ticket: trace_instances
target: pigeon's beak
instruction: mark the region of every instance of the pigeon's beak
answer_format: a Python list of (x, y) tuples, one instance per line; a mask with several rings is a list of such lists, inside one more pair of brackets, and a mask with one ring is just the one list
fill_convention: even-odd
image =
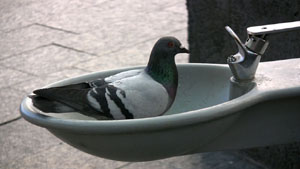
[(179, 54), (180, 53), (190, 53), (190, 51), (183, 46), (180, 46)]

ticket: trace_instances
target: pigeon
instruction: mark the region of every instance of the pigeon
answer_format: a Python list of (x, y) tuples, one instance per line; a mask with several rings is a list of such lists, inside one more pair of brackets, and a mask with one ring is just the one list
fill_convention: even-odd
[(174, 37), (161, 37), (155, 44), (151, 52), (147, 66), (143, 69), (129, 70), (107, 77), (70, 85), (55, 87), (37, 89), (29, 96), (32, 100), (33, 106), (45, 113), (58, 113), (77, 112), (98, 119), (118, 120), (125, 119), (133, 119), (151, 117), (162, 115), (170, 108), (174, 101), (176, 95), (178, 83), (178, 73), (174, 58), (177, 53), (189, 53), (188, 49), (182, 46), (179, 40)]

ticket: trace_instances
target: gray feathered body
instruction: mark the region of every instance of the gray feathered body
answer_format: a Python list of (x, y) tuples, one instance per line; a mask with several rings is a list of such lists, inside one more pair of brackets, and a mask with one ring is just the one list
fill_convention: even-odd
[(94, 81), (87, 82), (59, 87), (40, 89), (33, 91), (36, 96), (32, 97), (34, 106), (45, 112), (61, 113), (78, 111), (85, 115), (100, 119), (106, 118), (111, 119), (128, 119), (157, 116), (163, 114), (172, 102), (172, 100), (169, 96), (164, 86), (154, 80), (143, 70), (131, 70), (102, 79), (98, 79)]

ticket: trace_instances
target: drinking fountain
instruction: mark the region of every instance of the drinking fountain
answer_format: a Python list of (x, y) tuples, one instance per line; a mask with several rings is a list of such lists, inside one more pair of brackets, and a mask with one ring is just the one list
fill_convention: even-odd
[[(171, 108), (163, 116), (139, 119), (117, 120), (97, 120), (75, 112), (58, 114), (50, 113), (45, 113), (33, 106), (30, 97), (25, 97), (20, 106), (20, 111), (24, 119), (36, 125), (43, 127), (65, 142), (82, 151), (104, 158), (122, 161), (147, 161), (195, 153), (239, 149), (288, 143), (300, 141), (300, 58), (258, 63), (267, 47), (273, 43), (268, 41), (268, 37), (275, 33), (295, 30), (300, 28), (300, 21), (294, 22), (251, 27), (247, 29), (248, 39), (244, 45), (229, 27), (225, 28), (238, 44), (239, 52), (228, 58), (228, 65), (222, 64), (206, 64), (200, 63), (178, 64), (179, 82), (177, 96)], [(45, 87), (52, 87), (82, 82), (115, 74), (127, 70), (145, 68), (140, 66), (92, 73), (64, 80), (51, 84)]]

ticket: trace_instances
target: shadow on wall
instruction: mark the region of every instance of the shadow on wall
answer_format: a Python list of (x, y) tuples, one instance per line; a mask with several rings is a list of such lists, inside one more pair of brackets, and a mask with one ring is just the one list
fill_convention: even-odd
[[(189, 46), (191, 51), (190, 58), (190, 62), (215, 63), (226, 63), (226, 58), (231, 55), (237, 53), (237, 48), (232, 39), (225, 30), (224, 26), (229, 25), (236, 33), (244, 43), (247, 37), (246, 27), (253, 26), (295, 21), (300, 20), (300, 0), (294, 0), (287, 1), (277, 0), (262, 0), (258, 1), (252, 0), (187, 0), (188, 14), (189, 19), (188, 24), (189, 24), (188, 31)], [(300, 31), (294, 31), (296, 32), (291, 32), (274, 35), (269, 38), (270, 44), (261, 61), (267, 61), (300, 57)]]

